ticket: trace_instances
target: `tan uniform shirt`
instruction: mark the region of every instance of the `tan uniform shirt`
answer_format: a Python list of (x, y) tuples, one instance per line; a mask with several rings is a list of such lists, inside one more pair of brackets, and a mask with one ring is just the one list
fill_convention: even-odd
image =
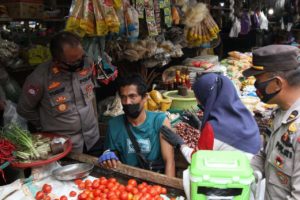
[(58, 133), (62, 135), (66, 135), (71, 137), (73, 145), (73, 151), (82, 152), (83, 150), (84, 142), (88, 150), (96, 143), (99, 138), (99, 133), (97, 115), (93, 105), (95, 98), (93, 89), (94, 85), (92, 81), (92, 69), (85, 60), (85, 66), (82, 71), (70, 73), (70, 72), (62, 71), (51, 62), (48, 62), (41, 65), (31, 74), (27, 78), (24, 84), (23, 89), (17, 109), (18, 113), (36, 126), (41, 128), (42, 131), (49, 132)]
[(274, 119), (271, 126), (271, 134), (264, 151), (262, 151), (252, 159), (251, 163), (254, 169), (259, 170), (263, 173), (266, 179), (266, 183), (265, 200), (300, 200), (300, 116), (300, 98), (289, 110), (285, 111), (278, 109), (274, 114)]

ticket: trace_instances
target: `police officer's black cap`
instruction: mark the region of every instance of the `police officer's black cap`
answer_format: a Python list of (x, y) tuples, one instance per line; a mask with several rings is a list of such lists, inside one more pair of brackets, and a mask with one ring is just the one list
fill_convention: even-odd
[(257, 49), (253, 51), (253, 66), (247, 70), (243, 71), (243, 75), (246, 77), (258, 75), (267, 72), (272, 72), (289, 70), (294, 69), (300, 67), (300, 52), (298, 48), (293, 46), (287, 45), (270, 45), (268, 46), (262, 47)]

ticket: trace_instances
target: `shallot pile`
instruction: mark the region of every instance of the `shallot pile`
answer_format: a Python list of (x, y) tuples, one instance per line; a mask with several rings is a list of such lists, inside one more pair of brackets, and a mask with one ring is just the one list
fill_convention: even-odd
[(174, 127), (178, 131), (176, 131), (183, 139), (186, 145), (187, 145), (191, 148), (196, 148), (197, 146), (198, 139), (200, 136), (200, 130), (198, 130), (192, 127), (186, 123), (182, 122), (178, 122)]

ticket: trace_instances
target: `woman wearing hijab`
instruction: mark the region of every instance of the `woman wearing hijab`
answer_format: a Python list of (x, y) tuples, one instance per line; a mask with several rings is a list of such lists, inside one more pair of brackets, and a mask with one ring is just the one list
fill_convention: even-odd
[[(258, 127), (254, 119), (251, 114), (241, 101), (231, 80), (224, 76), (213, 73), (201, 75), (193, 85), (193, 90), (196, 98), (199, 104), (197, 105), (203, 110), (204, 114), (202, 122), (194, 115), (187, 115), (188, 120), (186, 120), (191, 126), (201, 129), (201, 134), (198, 140), (198, 145), (196, 150), (239, 150), (251, 154), (255, 154), (259, 151), (261, 142), (260, 141), (260, 136)], [(186, 145), (184, 143), (182, 138), (167, 127), (162, 127), (161, 131), (164, 137), (173, 145), (180, 148), (187, 161), (191, 161), (191, 155), (195, 150), (190, 148)]]

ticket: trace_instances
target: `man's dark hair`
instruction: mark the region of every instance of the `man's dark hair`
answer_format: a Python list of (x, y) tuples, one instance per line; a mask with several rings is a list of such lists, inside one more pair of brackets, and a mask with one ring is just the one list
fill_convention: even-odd
[(54, 59), (58, 59), (59, 60), (63, 58), (63, 46), (66, 44), (71, 45), (69, 46), (75, 47), (81, 44), (81, 40), (79, 36), (73, 33), (65, 31), (62, 31), (53, 36), (50, 42), (50, 51)]
[(123, 87), (131, 85), (136, 85), (137, 87), (137, 91), (140, 96), (145, 97), (147, 93), (147, 85), (145, 81), (143, 79), (139, 74), (133, 74), (128, 76), (122, 77), (120, 78), (118, 82), (118, 91), (120, 94), (120, 88)]
[(272, 73), (272, 76), (279, 76), (283, 78), (287, 81), (290, 86), (300, 86), (300, 67), (298, 67), (298, 68), (290, 70), (282, 71), (280, 71)]

